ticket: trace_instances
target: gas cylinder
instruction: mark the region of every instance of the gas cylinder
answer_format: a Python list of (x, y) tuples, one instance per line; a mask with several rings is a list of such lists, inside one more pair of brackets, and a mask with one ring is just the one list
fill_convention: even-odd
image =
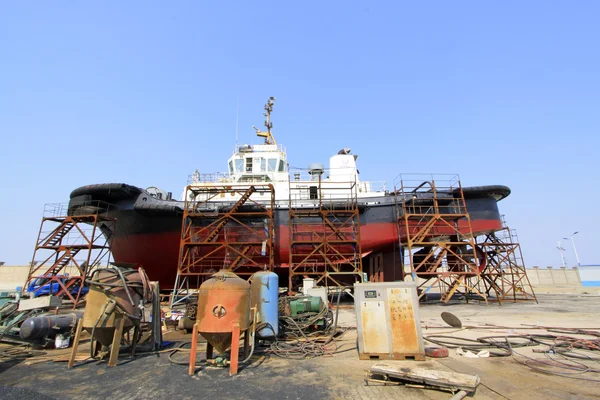
[(251, 282), (251, 306), (256, 308), (260, 318), (261, 326), (266, 323), (266, 326), (257, 331), (257, 336), (263, 339), (276, 337), (278, 335), (279, 315), (279, 309), (278, 305), (279, 295), (279, 288), (278, 275), (272, 272), (266, 271), (259, 271), (252, 275)]
[(250, 324), (250, 284), (231, 271), (221, 270), (213, 275), (200, 286), (198, 294), (198, 305), (196, 322), (198, 326), (198, 331), (219, 353), (223, 353), (231, 346), (232, 338), (232, 327), (234, 323), (238, 323), (241, 332), (246, 331)]

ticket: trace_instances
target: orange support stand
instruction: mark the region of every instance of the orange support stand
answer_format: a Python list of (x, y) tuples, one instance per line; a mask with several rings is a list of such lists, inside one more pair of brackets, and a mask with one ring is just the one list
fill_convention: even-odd
[(238, 371), (239, 357), (239, 347), (240, 331), (240, 327), (239, 323), (234, 323), (232, 331), (232, 340), (230, 358), (230, 376), (236, 375)]
[(199, 325), (197, 322), (193, 327), (190, 355), (190, 357), (188, 375), (194, 375), (195, 371), (196, 358), (198, 339), (199, 332), (198, 331)]
[[(239, 323), (235, 322), (232, 326), (232, 338), (230, 354), (230, 376), (236, 375), (238, 373), (239, 363), (239, 351), (241, 331)], [(195, 374), (197, 350), (199, 331), (199, 324), (196, 323), (193, 328), (188, 373), (190, 376)], [(248, 331), (245, 330), (244, 347), (243, 351), (244, 357), (247, 357), (249, 345)], [(213, 346), (207, 342), (206, 357), (207, 360), (211, 360), (213, 356)]]

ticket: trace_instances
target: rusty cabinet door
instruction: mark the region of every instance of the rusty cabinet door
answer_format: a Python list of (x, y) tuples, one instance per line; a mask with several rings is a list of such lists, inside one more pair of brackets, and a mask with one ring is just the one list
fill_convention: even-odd
[(422, 340), (419, 335), (416, 328), (420, 321), (415, 319), (415, 313), (413, 301), (413, 293), (411, 288), (388, 288), (387, 293), (388, 305), (390, 309), (390, 325), (392, 341), (392, 351), (395, 353), (419, 353), (423, 352)]
[(386, 320), (386, 309), (384, 301), (363, 301), (363, 305), (361, 310), (363, 345), (362, 352), (367, 353), (390, 353), (389, 345), (388, 332)]

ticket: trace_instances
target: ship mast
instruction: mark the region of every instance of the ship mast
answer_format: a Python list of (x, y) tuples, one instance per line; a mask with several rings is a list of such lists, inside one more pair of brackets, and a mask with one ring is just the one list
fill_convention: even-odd
[(264, 107), (265, 111), (264, 115), (266, 119), (264, 124), (267, 129), (265, 133), (254, 126), (252, 127), (256, 130), (257, 136), (265, 138), (265, 144), (276, 145), (276, 142), (271, 130), (273, 126), (270, 117), (273, 107), (275, 101), (275, 97), (270, 97), (267, 103)]

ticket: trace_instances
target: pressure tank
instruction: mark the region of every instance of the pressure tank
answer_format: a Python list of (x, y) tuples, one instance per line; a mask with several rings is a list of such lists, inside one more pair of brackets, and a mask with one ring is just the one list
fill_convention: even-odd
[(68, 332), (74, 329), (79, 319), (83, 317), (83, 312), (79, 310), (75, 310), (65, 314), (46, 314), (26, 319), (21, 326), (19, 332), (21, 339), (28, 341), (39, 341), (47, 339), (53, 339), (56, 335)]
[(198, 325), (198, 331), (219, 353), (223, 353), (230, 347), (232, 339), (232, 328), (234, 323), (239, 323), (241, 333), (246, 331), (250, 324), (250, 284), (231, 271), (221, 270), (213, 275), (200, 286), (198, 294), (198, 305), (196, 321)]
[[(138, 306), (142, 300), (140, 289), (143, 285), (142, 279), (137, 270), (128, 268), (109, 267), (109, 268), (96, 270), (90, 280), (90, 289), (86, 297), (86, 305), (83, 317), (83, 328), (90, 332), (102, 345), (107, 346), (111, 345), (115, 329), (115, 321), (117, 314), (139, 317), (140, 313)], [(124, 319), (124, 332), (133, 327), (135, 323), (127, 316)]]
[(259, 338), (272, 338), (278, 336), (279, 306), (278, 308), (279, 290), (278, 275), (272, 272), (266, 271), (260, 271), (252, 275), (251, 282), (251, 306), (256, 307), (259, 314), (261, 324), (267, 323), (268, 325), (256, 332)]

